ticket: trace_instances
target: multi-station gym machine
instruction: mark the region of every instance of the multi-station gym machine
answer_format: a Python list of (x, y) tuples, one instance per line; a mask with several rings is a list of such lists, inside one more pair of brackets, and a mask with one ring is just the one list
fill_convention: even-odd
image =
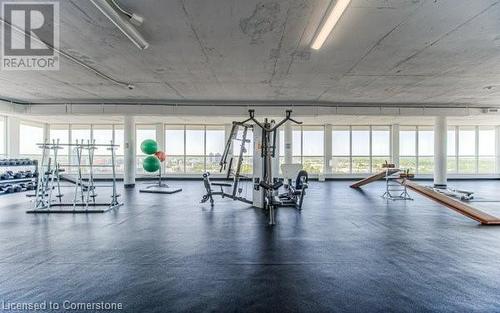
[[(226, 179), (232, 178), (234, 183), (211, 183), (210, 178), (210, 172), (203, 175), (206, 192), (201, 201), (203, 203), (210, 200), (212, 207), (214, 203), (213, 196), (219, 195), (223, 198), (228, 198), (250, 204), (266, 211), (269, 217), (269, 225), (275, 225), (276, 208), (282, 206), (291, 206), (300, 210), (307, 185), (307, 173), (305, 176), (303, 171), (299, 176), (301, 181), (294, 186), (301, 186), (297, 189), (290, 185), (284, 186), (288, 190), (293, 189), (292, 193), (279, 194), (279, 189), (284, 185), (284, 181), (274, 174), (277, 170), (279, 162), (279, 155), (277, 147), (278, 129), (287, 122), (298, 124), (303, 124), (291, 118), (292, 111), (288, 110), (284, 119), (279, 122), (265, 118), (262, 123), (256, 119), (254, 110), (249, 110), (249, 118), (241, 122), (234, 122), (220, 163), (220, 172), (227, 171)], [(244, 154), (246, 150), (245, 145), (250, 142), (247, 138), (249, 128), (253, 130), (254, 141), (253, 174), (253, 194), (252, 199), (247, 199), (241, 195), (240, 179), (244, 177), (240, 173)], [(228, 159), (234, 141), (240, 142), (239, 156)], [(213, 186), (220, 187), (220, 191), (212, 191)], [(230, 191), (226, 193), (224, 189), (229, 187)], [(237, 138), (240, 132), (241, 137)]]

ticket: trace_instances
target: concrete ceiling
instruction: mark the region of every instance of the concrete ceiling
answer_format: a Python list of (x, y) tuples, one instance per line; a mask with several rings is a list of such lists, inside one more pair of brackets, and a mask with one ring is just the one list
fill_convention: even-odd
[(60, 70), (55, 72), (28, 72), (0, 71), (0, 97), (42, 103), (79, 102), (188, 102), (192, 101), (261, 102), (327, 103), (422, 104), (488, 106), (500, 106), (500, 5), (498, 0), (354, 0), (321, 50), (313, 52), (308, 48), (330, 0), (149, 0), (145, 1), (119, 0), (121, 4), (146, 18), (141, 31), (151, 44), (148, 50), (140, 51), (87, 0), (61, 1), (61, 49), (118, 79), (133, 82), (137, 87), (132, 91), (113, 84), (63, 58)]

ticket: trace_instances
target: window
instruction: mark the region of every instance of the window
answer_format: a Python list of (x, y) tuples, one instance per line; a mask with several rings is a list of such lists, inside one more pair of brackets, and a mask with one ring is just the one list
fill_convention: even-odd
[(476, 163), (476, 136), (475, 127), (459, 127), (459, 138), (458, 169), (459, 173), (468, 174), (472, 174), (477, 172)]
[(6, 121), (5, 117), (1, 116), (0, 117), (0, 156), (5, 157), (6, 155)]
[(19, 153), (21, 157), (30, 158), (40, 160), (42, 155), (42, 150), (36, 145), (44, 142), (43, 130), (43, 126), (33, 123), (21, 122), (19, 132)]
[(144, 159), (147, 156), (142, 152), (140, 147), (142, 142), (147, 139), (156, 140), (156, 127), (153, 125), (136, 125), (136, 156), (137, 174), (144, 174), (146, 173), (143, 168), (142, 164)]
[[(311, 174), (318, 174), (323, 172), (324, 162), (324, 128), (321, 126), (296, 126), (292, 128), (292, 151), (293, 163), (300, 163), (303, 165), (303, 169), (307, 171)], [(283, 142), (283, 150), (284, 148), (284, 140)]]
[(454, 127), (448, 129), (447, 136), (447, 169), (448, 173), (457, 173), (457, 168), (458, 164), (457, 159), (458, 155), (457, 154), (457, 144), (456, 139), (457, 133)]
[(225, 137), (225, 131), (223, 126), (206, 126), (206, 157), (205, 161), (206, 165), (206, 171), (211, 172), (219, 172), (220, 168), (219, 163), (223, 154), (226, 142)]
[(351, 139), (352, 149), (351, 147), (352, 155), (352, 163), (351, 165), (352, 169), (352, 173), (369, 173), (371, 168), (370, 161), (370, 128), (366, 126), (352, 126)]
[(118, 174), (119, 173), (124, 173), (124, 132), (123, 125), (114, 125), (114, 144), (118, 146), (116, 150), (115, 151), (115, 168)]
[(480, 127), (478, 131), (478, 160), (477, 165), (478, 173), (485, 174), (491, 174), (495, 172), (495, 131), (494, 127)]
[[(94, 158), (93, 163), (95, 167), (93, 172), (96, 174), (111, 174), (113, 169), (109, 166), (112, 165), (111, 151), (107, 149), (110, 147), (98, 146), (94, 153)], [(112, 143), (113, 139), (113, 129), (112, 125), (107, 126), (97, 125), (93, 125), (92, 129), (92, 133), (93, 141), (97, 144), (101, 145), (105, 144), (108, 145)]]
[(185, 173), (196, 173), (200, 174), (205, 172), (205, 133), (204, 126), (191, 126), (187, 125), (186, 128), (185, 139), (186, 137), (186, 142)]
[[(70, 143), (69, 134), (70, 136), (69, 125), (51, 125), (49, 131), (49, 140), (51, 143), (55, 141), (55, 142), (59, 141), (60, 144), (66, 144)], [(69, 164), (69, 152), (70, 150), (68, 146), (63, 146), (62, 149), (58, 150), (58, 158), (59, 162), (65, 169)]]
[(315, 174), (319, 174), (323, 172), (324, 162), (324, 128), (321, 126), (302, 126), (302, 161), (303, 167), (308, 173)]
[[(241, 174), (253, 174), (253, 153), (254, 149), (253, 130), (248, 128), (246, 136), (245, 151), (243, 155), (243, 160), (241, 170)], [(233, 145), (233, 156), (235, 157), (239, 156), (241, 140), (243, 139), (243, 131), (244, 130), (240, 129), (237, 134), (237, 140), (233, 142), (232, 147)]]
[(434, 170), (434, 132), (432, 127), (418, 127), (418, 166), (417, 173), (422, 174), (432, 174)]
[(382, 165), (386, 162), (390, 163), (391, 159), (391, 130), (389, 126), (372, 126), (372, 172), (378, 172), (383, 169)]
[(416, 127), (404, 126), (400, 128), (400, 133), (399, 137), (400, 141), (400, 169), (409, 169), (411, 173), (416, 173), (417, 165), (416, 140), (417, 136)]
[(351, 172), (350, 163), (350, 130), (348, 126), (344, 127), (333, 127), (332, 130), (332, 173), (341, 173), (343, 174)]
[(166, 125), (165, 128), (165, 151), (167, 155), (166, 161), (166, 169), (167, 173), (185, 173), (185, 163), (184, 157), (185, 153), (184, 140), (185, 140), (184, 133), (184, 125)]
[(296, 126), (292, 127), (292, 163), (298, 163), (302, 164), (302, 136), (301, 127), (299, 126)]
[[(224, 126), (212, 125), (165, 125), (165, 140), (167, 156), (167, 172), (179, 174), (185, 173), (190, 174), (200, 174), (208, 171), (214, 173), (219, 173), (220, 168), (219, 164), (226, 144), (225, 131)], [(246, 174), (251, 173), (252, 168), (253, 138), (253, 133), (248, 129), (247, 136), (246, 151), (244, 155), (241, 171), (242, 174)], [(243, 134), (241, 130), (237, 135), (237, 139), (233, 144), (233, 156), (238, 157), (240, 144)]]

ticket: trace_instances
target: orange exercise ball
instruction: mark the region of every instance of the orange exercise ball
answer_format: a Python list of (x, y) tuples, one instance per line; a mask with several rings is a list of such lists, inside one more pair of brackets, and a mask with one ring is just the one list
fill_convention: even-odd
[(159, 162), (164, 162), (166, 158), (166, 156), (165, 152), (161, 151), (156, 152), (154, 155), (161, 161)]

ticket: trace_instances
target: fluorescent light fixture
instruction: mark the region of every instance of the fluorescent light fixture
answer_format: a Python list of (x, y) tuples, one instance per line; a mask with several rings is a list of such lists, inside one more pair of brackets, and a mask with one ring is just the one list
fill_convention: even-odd
[(311, 46), (312, 49), (318, 50), (320, 49), (339, 20), (348, 6), (352, 0), (337, 0), (334, 6), (330, 6), (331, 8), (327, 18), (324, 21), (321, 26), (321, 28), (317, 33), (315, 37)]
[(143, 50), (149, 48), (149, 43), (145, 39), (129, 20), (124, 18), (123, 14), (116, 10), (114, 6), (107, 0), (90, 0), (99, 10), (121, 30), (139, 49)]

